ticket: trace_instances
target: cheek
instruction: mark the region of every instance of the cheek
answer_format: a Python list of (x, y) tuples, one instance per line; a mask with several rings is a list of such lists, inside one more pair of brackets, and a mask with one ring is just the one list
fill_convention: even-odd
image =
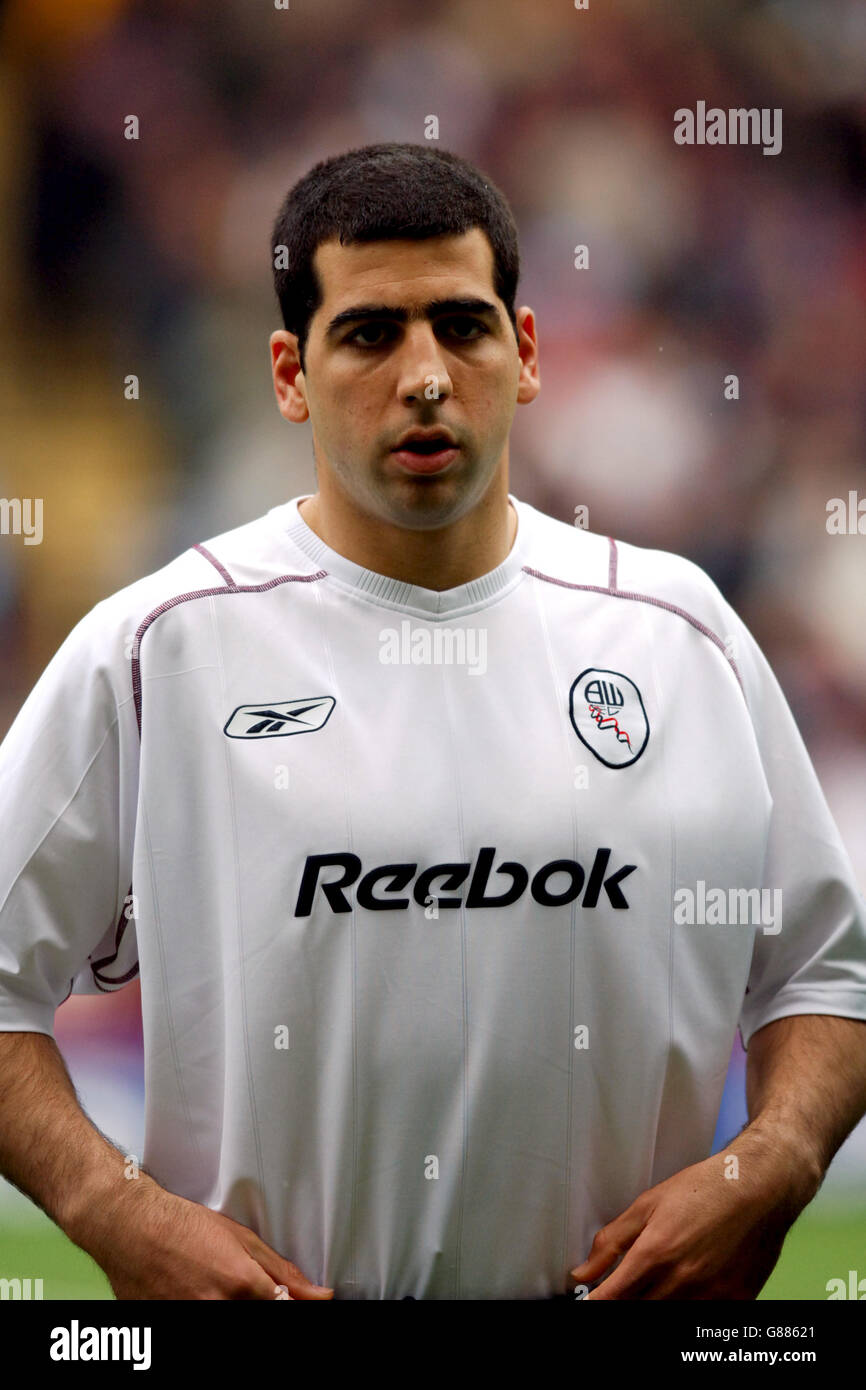
[(332, 440), (352, 439), (362, 427), (369, 412), (369, 393), (365, 394), (358, 386), (357, 381), (352, 381), (348, 373), (331, 373), (325, 389), (320, 386), (312, 401), (319, 424), (319, 435)]
[(479, 426), (489, 433), (500, 433), (508, 428), (513, 409), (513, 397), (516, 390), (509, 381), (503, 381), (501, 375), (485, 383), (473, 400), (472, 405), (473, 414)]
[(476, 400), (481, 408), (498, 418), (506, 415), (515, 397), (519, 376), (519, 365), (515, 365), (511, 359), (498, 355), (487, 363), (485, 369), (474, 375), (468, 375), (464, 382), (467, 392), (467, 399)]
[(342, 393), (337, 392), (325, 414), (325, 424), (322, 440), (336, 464), (341, 460), (352, 468), (363, 463), (370, 453), (371, 447), (377, 441), (382, 429), (382, 413), (377, 407), (372, 392), (355, 392), (350, 396), (348, 389)]

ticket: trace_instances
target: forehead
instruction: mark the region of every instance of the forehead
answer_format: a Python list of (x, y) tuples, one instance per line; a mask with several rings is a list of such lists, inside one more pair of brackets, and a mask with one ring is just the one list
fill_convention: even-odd
[(486, 234), (477, 226), (460, 235), (439, 236), (420, 240), (386, 240), (344, 246), (335, 238), (319, 245), (314, 256), (314, 267), (323, 293), (319, 313), (331, 315), (362, 301), (386, 303), (392, 307), (405, 307), (447, 297), (495, 296), (493, 251)]

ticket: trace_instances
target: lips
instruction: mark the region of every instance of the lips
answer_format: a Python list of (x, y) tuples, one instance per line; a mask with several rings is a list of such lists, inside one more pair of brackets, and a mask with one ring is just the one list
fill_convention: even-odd
[(407, 432), (401, 439), (391, 452), (395, 458), (405, 469), (414, 473), (434, 473), (445, 469), (457, 456), (459, 448), (450, 431), (435, 427), (427, 430), (415, 429)]
[(416, 428), (406, 432), (398, 441), (394, 447), (394, 451), (407, 451), (423, 454), (431, 454), (443, 449), (456, 447), (456, 440), (449, 430), (439, 427), (433, 427), (426, 429)]

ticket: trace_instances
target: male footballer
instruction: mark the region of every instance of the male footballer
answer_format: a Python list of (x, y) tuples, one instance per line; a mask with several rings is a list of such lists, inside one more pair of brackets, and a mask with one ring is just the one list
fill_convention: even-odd
[[(514, 307), (519, 263), (515, 223), (501, 192), (470, 163), (434, 147), (371, 145), (321, 162), (288, 193), (273, 230), (275, 284), (284, 324), (269, 340), (277, 405), (287, 422), (311, 424), (318, 488), (183, 554), (96, 605), (75, 627), (34, 687), (0, 749), (0, 1168), (101, 1265), (120, 1299), (529, 1299), (754, 1299), (769, 1276), (788, 1230), (866, 1106), (866, 921), (855, 877), (786, 701), (756, 642), (706, 574), (692, 563), (557, 522), (508, 492), (509, 434), (515, 409), (539, 395), (538, 342), (532, 309)], [(71, 992), (114, 991), (140, 974), (145, 1050), (146, 1136), (140, 1176), (82, 1112), (53, 1038), (54, 1012)], [(748, 1124), (723, 1153), (708, 1158), (736, 1029), (747, 1048)]]

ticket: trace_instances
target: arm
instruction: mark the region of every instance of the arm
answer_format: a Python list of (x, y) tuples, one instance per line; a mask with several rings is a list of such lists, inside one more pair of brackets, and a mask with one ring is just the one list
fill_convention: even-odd
[(61, 1054), (53, 1038), (37, 1032), (1, 1032), (0, 1037), (0, 1172), (47, 1213), (62, 1229), (67, 1230), (77, 1204), (103, 1187), (113, 1187), (123, 1175), (124, 1158), (91, 1123), (80, 1106)]
[[(329, 1299), (332, 1291), (316, 1287), (252, 1231), (224, 1215), (165, 1190), (145, 1171), (133, 1178), (122, 1153), (97, 1130), (83, 1112), (52, 1035), (56, 1009), (69, 993), (70, 980), (91, 986), (91, 963), (111, 953), (123, 894), (132, 880), (140, 743), (129, 685), (127, 634), (138, 627), (137, 609), (149, 610), (148, 581), (98, 605), (78, 623), (43, 672), (0, 746), (0, 1169), (102, 1267), (119, 1299), (272, 1299), (279, 1284), (295, 1299)], [(123, 941), (131, 954), (120, 973), (130, 979), (136, 941), (132, 922)]]
[(747, 1054), (746, 1087), (749, 1123), (742, 1133), (753, 1132), (769, 1146), (792, 1147), (806, 1169), (816, 1175), (819, 1186), (835, 1153), (866, 1111), (866, 1022), (850, 1018), (805, 1014), (781, 1018), (766, 1025), (753, 1035)]
[[(571, 1272), (584, 1285), (599, 1279), (624, 1254), (620, 1264), (588, 1297), (592, 1299), (754, 1299), (775, 1267), (788, 1229), (819, 1188), (833, 1155), (866, 1109), (866, 1023), (848, 1018), (799, 1014), (771, 1022), (753, 1034), (747, 1058), (747, 1098), (750, 1121), (724, 1151), (685, 1169), (640, 1195), (625, 1211), (596, 1234), (588, 1259)], [(732, 1154), (738, 1161), (736, 1181), (730, 1178)]]
[(315, 1285), (249, 1229), (219, 1213), (166, 1191), (143, 1171), (135, 1178), (126, 1177), (126, 1158), (92, 1124), (81, 1108), (55, 1039), (39, 1032), (0, 1032), (0, 1172), (41, 1207), (72, 1240), (88, 1252), (105, 1271), (118, 1299), (274, 1299), (276, 1285), (285, 1285), (292, 1299), (330, 1299), (333, 1291)]

